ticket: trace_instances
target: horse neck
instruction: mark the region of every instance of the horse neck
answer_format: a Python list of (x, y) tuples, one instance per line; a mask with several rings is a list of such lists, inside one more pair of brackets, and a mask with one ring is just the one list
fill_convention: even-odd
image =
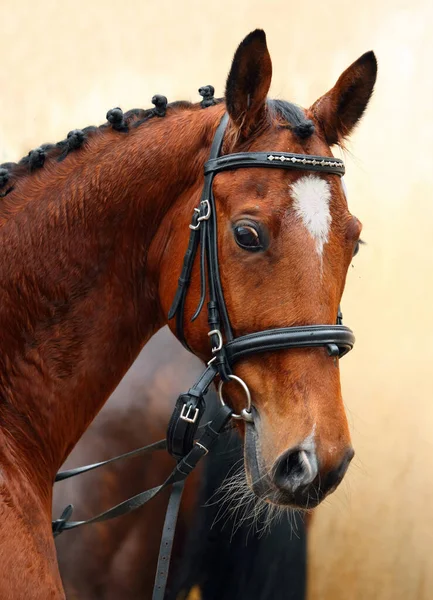
[(218, 106), (204, 110), (195, 108), (179, 110), (123, 134), (106, 130), (89, 139), (87, 148), (70, 156), (50, 172), (47, 167), (17, 184), (4, 205), (9, 215), (0, 228), (0, 242), (3, 254), (0, 269), (0, 328), (4, 342), (0, 357), (0, 415), (3, 425), (2, 461), (18, 456), (31, 476), (51, 484), (54, 474), (129, 367), (146, 341), (165, 321), (158, 299), (158, 259), (147, 257), (147, 252), (170, 207), (178, 200), (192, 197), (199, 188), (201, 172), (222, 108)]

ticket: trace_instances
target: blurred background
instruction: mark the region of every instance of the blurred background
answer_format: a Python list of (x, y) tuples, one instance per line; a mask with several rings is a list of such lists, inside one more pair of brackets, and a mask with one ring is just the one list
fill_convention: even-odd
[(236, 46), (247, 33), (258, 26), (266, 31), (274, 68), (271, 96), (285, 98), (307, 107), (332, 86), (340, 73), (366, 50), (374, 49), (380, 62), (376, 91), (364, 120), (345, 153), (350, 209), (364, 223), (364, 245), (350, 268), (343, 304), (344, 320), (357, 334), (357, 346), (341, 365), (343, 389), (357, 455), (342, 485), (316, 512), (309, 538), (309, 600), (426, 600), (433, 597), (433, 529), (431, 513), (433, 502), (433, 395), (432, 391), (433, 327), (431, 321), (433, 254), (431, 246), (433, 223), (433, 177), (432, 160), (433, 120), (432, 35), (433, 4), (426, 0), (398, 1), (366, 0), (362, 3), (272, 0), (152, 2), (148, 0), (65, 0), (59, 1), (0, 0), (2, 29), (0, 40), (3, 76), (0, 97), (0, 161), (16, 160), (41, 143), (62, 140), (69, 130), (104, 122), (108, 108), (149, 107), (152, 95), (162, 93), (170, 100), (199, 100), (197, 88), (210, 83), (216, 87), (216, 96), (223, 96), (225, 79)]

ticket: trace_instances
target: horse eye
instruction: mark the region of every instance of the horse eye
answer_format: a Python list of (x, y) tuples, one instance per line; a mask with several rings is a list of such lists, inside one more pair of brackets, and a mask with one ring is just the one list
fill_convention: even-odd
[(257, 228), (251, 224), (245, 224), (239, 224), (234, 227), (234, 235), (236, 243), (242, 248), (251, 251), (256, 251), (263, 250), (263, 246), (261, 241), (259, 232)]

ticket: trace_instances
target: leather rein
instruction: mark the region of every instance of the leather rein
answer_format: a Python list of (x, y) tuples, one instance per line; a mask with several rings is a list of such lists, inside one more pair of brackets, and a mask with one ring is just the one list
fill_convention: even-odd
[[(295, 348), (325, 347), (330, 356), (342, 357), (353, 348), (355, 339), (352, 331), (342, 324), (342, 316), (339, 308), (335, 324), (276, 328), (234, 337), (224, 297), (219, 268), (216, 205), (212, 187), (215, 175), (228, 170), (259, 167), (321, 172), (343, 176), (345, 171), (344, 164), (339, 158), (276, 152), (246, 152), (219, 156), (229, 118), (225, 113), (218, 127), (211, 147), (210, 156), (204, 167), (204, 186), (199, 206), (195, 208), (190, 226), (190, 237), (175, 297), (168, 315), (169, 319), (176, 318), (177, 338), (190, 350), (184, 335), (184, 306), (195, 260), (199, 252), (201, 291), (199, 304), (192, 320), (196, 319), (203, 307), (207, 296), (209, 332), (213, 357), (202, 374), (188, 392), (179, 396), (169, 423), (166, 439), (103, 462), (57, 473), (55, 481), (60, 481), (100, 467), (121, 459), (165, 448), (177, 461), (175, 469), (161, 485), (145, 491), (86, 521), (71, 521), (73, 506), (67, 506), (60, 517), (52, 523), (54, 537), (64, 531), (92, 523), (105, 521), (133, 511), (152, 499), (168, 486), (173, 486), (164, 525), (152, 600), (164, 600), (174, 533), (184, 483), (187, 476), (208, 452), (232, 417), (253, 423), (251, 395), (245, 382), (233, 374), (232, 368), (236, 362), (253, 354)], [(246, 407), (237, 415), (225, 404), (222, 393), (223, 384), (231, 379), (241, 385), (246, 395)], [(205, 409), (205, 395), (217, 375), (220, 379), (218, 391), (221, 404), (212, 420), (204, 426), (198, 427)]]

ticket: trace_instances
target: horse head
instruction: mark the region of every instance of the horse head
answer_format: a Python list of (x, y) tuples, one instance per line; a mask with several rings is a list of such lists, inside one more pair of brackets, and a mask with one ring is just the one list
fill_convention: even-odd
[[(216, 173), (212, 185), (217, 221), (217, 258), (221, 285), (234, 338), (265, 330), (336, 323), (349, 265), (358, 247), (362, 223), (349, 211), (344, 185), (336, 172), (317, 170), (316, 163), (336, 165), (330, 147), (343, 144), (361, 117), (371, 96), (376, 77), (377, 65), (374, 54), (368, 51), (344, 71), (333, 88), (306, 109), (286, 102), (267, 100), (272, 76), (272, 66), (264, 32), (257, 30), (247, 36), (236, 51), (226, 85), (225, 106), (229, 117), (220, 155), (265, 152), (268, 159), (299, 161), (299, 169), (267, 169), (261, 164), (252, 169), (239, 166)], [(310, 509), (337, 487), (354, 455), (342, 398), (338, 356), (323, 345), (316, 347), (298, 347), (243, 357), (234, 367), (234, 374), (247, 384), (252, 400), (250, 420), (236, 422), (245, 440), (245, 464), (248, 483), (256, 495), (267, 502)], [(207, 363), (211, 357), (205, 311), (196, 316), (200, 292), (200, 273), (204, 268), (197, 256), (194, 262), (190, 288), (186, 295), (182, 326), (187, 346)], [(186, 242), (185, 221), (173, 219), (170, 249), (162, 268), (161, 303), (166, 314), (175, 290), (175, 273), (180, 270)], [(245, 390), (234, 380), (224, 386), (224, 399), (238, 414), (245, 406)], [(169, 325), (178, 332), (172, 318)]]

